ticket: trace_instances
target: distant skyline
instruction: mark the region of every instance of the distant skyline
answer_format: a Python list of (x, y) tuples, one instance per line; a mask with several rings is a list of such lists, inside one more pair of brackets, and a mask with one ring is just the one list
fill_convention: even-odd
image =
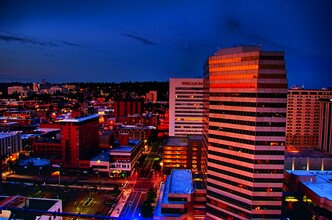
[(0, 82), (18, 81), (23, 82), (39, 82), (43, 79), (52, 83), (75, 82), (168, 81), (169, 78), (190, 77), (202, 77), (204, 64), (208, 57), (221, 48), (243, 45), (261, 45), (264, 50), (284, 51), (288, 76), (289, 87), (295, 85), (313, 88), (331, 87), (332, 71), (331, 65), (332, 57), (331, 29), (332, 25), (332, 17), (330, 13), (332, 2), (328, 0), (315, 1), (311, 0), (295, 1), (296, 0), (246, 1), (242, 0), (232, 1), (215, 0), (207, 1), (188, 0), (150, 1), (89, 1), (85, 0), (79, 1), (70, 0), (64, 1), (43, 1), (5, 0), (0, 2)]

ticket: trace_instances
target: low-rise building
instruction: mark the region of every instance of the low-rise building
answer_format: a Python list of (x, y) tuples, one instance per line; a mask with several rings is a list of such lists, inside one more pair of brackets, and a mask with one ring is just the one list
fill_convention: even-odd
[(90, 167), (96, 172), (97, 172), (99, 178), (100, 173), (105, 173), (109, 174), (110, 170), (110, 150), (103, 150), (102, 152), (93, 158), (92, 159), (90, 162)]
[(312, 215), (312, 219), (320, 219), (325, 220), (329, 219), (332, 215), (332, 185), (331, 181), (332, 177), (332, 171), (328, 171), (312, 170), (308, 171), (304, 170), (286, 170), (284, 174), (285, 178), (285, 188), (287, 192), (287, 196), (293, 198), (290, 200), (284, 199), (289, 202), (288, 207), (291, 208), (296, 206), (296, 203), (300, 203), (306, 210), (306, 211)]
[[(120, 137), (118, 141), (114, 144), (114, 146), (110, 151), (110, 177), (128, 177), (132, 175), (136, 172), (137, 168), (137, 161), (141, 155), (142, 150), (143, 146), (143, 141), (141, 140), (129, 140), (127, 138), (122, 138)], [(129, 141), (125, 142), (122, 140), (126, 139)]]
[(285, 151), (285, 155), (284, 166), (285, 170), (332, 170), (332, 155), (328, 153), (315, 148), (287, 148)]
[(148, 145), (147, 143), (148, 139), (151, 135), (153, 129), (156, 129), (152, 126), (145, 126), (141, 124), (138, 124), (134, 125), (124, 125), (117, 127), (116, 132), (117, 130), (117, 137), (118, 137), (122, 134), (128, 134), (130, 140), (143, 140), (144, 142), (144, 151), (148, 151)]
[(158, 197), (154, 213), (154, 220), (165, 220), (186, 219), (188, 220), (193, 219), (193, 211), (194, 191), (192, 173), (190, 170), (179, 169), (177, 170), (173, 169), (171, 174), (166, 177), (166, 181), (160, 185), (160, 193)]
[(49, 220), (49, 219), (56, 220), (63, 220), (62, 216), (56, 214), (58, 213), (62, 213), (62, 199), (33, 198), (18, 196), (0, 196), (0, 206), (1, 208), (0, 219), (12, 219), (13, 216), (15, 216), (15, 219), (28, 219)]
[(191, 136), (184, 137), (176, 136), (168, 137), (163, 147), (163, 174), (169, 174), (172, 169), (190, 169), (194, 172), (201, 171), (201, 166), (202, 144), (202, 135), (189, 135)]

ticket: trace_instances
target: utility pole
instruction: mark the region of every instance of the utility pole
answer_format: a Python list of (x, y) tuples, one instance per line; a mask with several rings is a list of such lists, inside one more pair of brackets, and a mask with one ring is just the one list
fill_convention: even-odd
[[(1, 159), (0, 170), (0, 195), (3, 195), (3, 189), (2, 174), (2, 161)], [(2, 158), (1, 149), (0, 151), (0, 158)]]

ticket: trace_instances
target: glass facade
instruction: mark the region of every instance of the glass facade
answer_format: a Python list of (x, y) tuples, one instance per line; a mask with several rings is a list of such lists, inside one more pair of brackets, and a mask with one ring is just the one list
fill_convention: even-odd
[(241, 219), (280, 219), (283, 177), (286, 123), (287, 83), (284, 56), (283, 52), (271, 52), (263, 51), (258, 47), (235, 47), (237, 48), (220, 49), (215, 55), (210, 57), (205, 67), (204, 80), (204, 99), (203, 126), (203, 155), (206, 155), (207, 175), (207, 218), (212, 219), (228, 218)]

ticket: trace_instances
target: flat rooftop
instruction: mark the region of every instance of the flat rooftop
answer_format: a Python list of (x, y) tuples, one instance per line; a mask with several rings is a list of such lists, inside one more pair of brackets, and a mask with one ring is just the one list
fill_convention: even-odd
[(309, 171), (305, 170), (287, 170), (285, 171), (289, 173), (298, 176), (316, 176), (316, 182), (312, 182), (308, 181), (309, 182), (301, 181), (301, 182), (313, 192), (317, 195), (322, 198), (324, 197), (331, 201), (332, 201), (332, 171), (328, 171), (310, 170)]
[[(131, 139), (128, 141), (128, 145), (130, 146), (134, 146), (138, 144), (140, 144), (138, 143), (142, 140), (135, 140)], [(113, 143), (118, 146), (120, 146), (117, 144), (119, 144), (118, 140), (115, 140)]]
[(169, 193), (178, 194), (189, 194), (193, 193), (192, 174), (191, 170), (173, 169), (170, 176), (170, 182)]
[(188, 135), (188, 139), (191, 140), (202, 140), (203, 138), (203, 136), (201, 135)]
[(298, 148), (294, 149), (286, 149), (285, 152), (285, 158), (332, 158), (332, 155), (328, 153), (318, 150), (320, 149), (312, 148)]
[[(39, 210), (43, 211), (44, 210), (48, 211), (49, 210), (61, 200), (57, 199), (53, 199), (37, 198), (32, 198), (20, 196), (0, 196), (0, 203), (4, 210), (15, 207), (16, 208), (23, 207), (21, 208), (25, 207), (26, 201), (27, 200), (29, 200), (29, 206), (26, 208), (34, 210)], [(36, 219), (40, 214), (33, 213), (29, 213), (28, 215), (28, 219)], [(26, 216), (22, 215), (22, 218), (19, 218), (19, 217), (21, 213), (16, 213), (19, 215), (14, 219), (25, 219)]]
[(51, 199), (35, 198), (29, 198), (29, 209), (44, 210), (48, 210), (52, 208), (59, 200), (55, 199)]
[(91, 159), (91, 161), (98, 162), (96, 161), (109, 162), (110, 158), (110, 153), (109, 155), (110, 150), (104, 150), (106, 151), (102, 152), (94, 157), (94, 158)]
[(26, 158), (28, 159), (20, 160), (18, 164), (24, 166), (30, 165), (37, 166), (43, 166), (50, 165), (50, 160), (41, 158)]
[(110, 153), (115, 152), (126, 152), (130, 153), (134, 147), (135, 146), (115, 146), (117, 147), (112, 147), (114, 148), (110, 149)]
[(182, 214), (168, 213), (161, 213), (161, 205), (164, 204), (184, 204), (188, 202), (184, 201), (168, 201), (168, 195), (171, 194), (190, 194), (194, 193), (194, 191), (192, 183), (192, 174), (191, 170), (179, 169), (173, 169), (170, 175), (168, 175), (165, 182), (161, 184), (160, 191), (161, 192), (158, 198), (158, 199), (154, 213), (155, 216), (173, 217), (174, 219)]
[(187, 137), (179, 137), (175, 136), (171, 136), (169, 137), (168, 137), (166, 142), (165, 145), (168, 146), (187, 146)]
[(60, 131), (60, 129), (54, 128), (37, 128), (39, 129), (35, 129), (34, 132), (43, 132), (41, 133), (55, 132)]
[(6, 133), (1, 132), (0, 135), (0, 139), (3, 138), (4, 138), (16, 135), (17, 134), (22, 132), (15, 131), (11, 131), (9, 132), (4, 132)]
[(81, 122), (92, 119), (97, 118), (99, 118), (99, 115), (97, 114), (92, 114), (94, 115), (85, 116), (87, 117), (77, 118), (71, 118), (60, 120), (60, 122)]

